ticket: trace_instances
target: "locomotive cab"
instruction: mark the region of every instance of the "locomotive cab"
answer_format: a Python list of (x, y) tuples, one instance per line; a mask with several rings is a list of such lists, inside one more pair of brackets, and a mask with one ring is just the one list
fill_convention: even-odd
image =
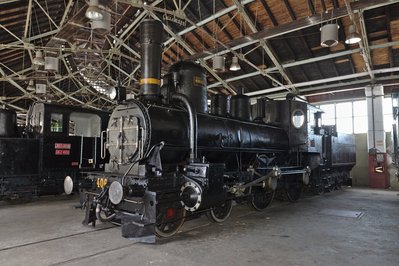
[(45, 103), (35, 103), (28, 112), (27, 121), (27, 126), (28, 134), (39, 140), (40, 144), (39, 154), (40, 162), (39, 166), (43, 177), (41, 181), (41, 193), (49, 193), (54, 191), (54, 186), (62, 191), (65, 176), (68, 176), (75, 184), (80, 178), (79, 172), (87, 170), (96, 171), (104, 169), (105, 158), (101, 158), (101, 143), (100, 139), (101, 131), (105, 128), (108, 121), (108, 114), (103, 112), (74, 107), (68, 107)]

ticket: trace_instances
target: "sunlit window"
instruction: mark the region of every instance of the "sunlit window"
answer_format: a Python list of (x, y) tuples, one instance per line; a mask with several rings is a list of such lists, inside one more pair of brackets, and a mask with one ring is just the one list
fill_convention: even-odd
[(363, 133), (367, 133), (368, 128), (367, 111), (367, 105), (366, 100), (361, 100), (363, 101), (357, 101), (353, 102), (353, 108), (354, 128), (354, 133), (356, 134)]
[(343, 102), (345, 103), (340, 103), (336, 104), (336, 118), (337, 132), (348, 133), (353, 133), (353, 123), (352, 106), (352, 102)]
[(392, 130), (392, 124), (394, 123), (393, 119), (392, 108), (392, 99), (390, 98), (384, 98), (383, 103), (384, 124), (384, 131), (389, 132), (393, 131)]
[(322, 124), (325, 125), (334, 125), (336, 124), (335, 119), (335, 104), (327, 104), (325, 105), (321, 105), (320, 107), (324, 112), (322, 116)]
[[(318, 106), (324, 111), (322, 122), (323, 125), (336, 125), (338, 132), (359, 134), (360, 133), (367, 133), (368, 127), (367, 108), (367, 104), (366, 100), (361, 100), (359, 101), (354, 101), (330, 104), (326, 104)], [(394, 123), (392, 115), (392, 103), (391, 98), (384, 98), (383, 103), (383, 108), (384, 130), (388, 132), (392, 131), (392, 124)]]

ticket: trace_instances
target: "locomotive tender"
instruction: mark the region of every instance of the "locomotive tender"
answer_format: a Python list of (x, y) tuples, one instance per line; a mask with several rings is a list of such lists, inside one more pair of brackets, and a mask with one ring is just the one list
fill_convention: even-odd
[(110, 158), (103, 173), (88, 174), (86, 178), (86, 214), (84, 224), (95, 224), (96, 220), (121, 223), (122, 236), (138, 241), (155, 242), (156, 236), (169, 237), (177, 232), (185, 220), (205, 213), (213, 222), (222, 222), (230, 215), (233, 200), (240, 203), (246, 202), (257, 211), (265, 209), (271, 202), (276, 192), (284, 193), (291, 202), (297, 200), (304, 185), (311, 185), (319, 190), (338, 186), (349, 176), (349, 172), (355, 163), (354, 136), (337, 134), (319, 124), (322, 112), (304, 102), (290, 99), (283, 101), (258, 100), (256, 116), (253, 120), (249, 98), (243, 95), (232, 96), (230, 100), (221, 94), (212, 96), (211, 110), (208, 114), (206, 79), (204, 70), (195, 63), (182, 61), (174, 64), (163, 78), (163, 84), (160, 88), (161, 39), (162, 23), (154, 20), (146, 20), (140, 25), (142, 69), (141, 91), (139, 100), (126, 101), (115, 108), (109, 120), (104, 148), (109, 151)]
[(64, 190), (64, 179), (67, 175), (71, 180), (76, 182), (82, 171), (103, 170), (105, 161), (100, 156), (100, 132), (105, 129), (110, 115), (104, 112), (75, 107), (57, 105), (41, 102), (36, 102), (30, 108), (26, 117), (26, 125), (22, 130), (18, 129), (15, 111), (0, 109), (0, 200), (7, 199), (26, 198), (46, 194), (61, 194)]

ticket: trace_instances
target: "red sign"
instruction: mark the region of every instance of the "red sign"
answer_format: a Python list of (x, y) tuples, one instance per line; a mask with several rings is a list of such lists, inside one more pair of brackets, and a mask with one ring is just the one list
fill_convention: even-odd
[(55, 149), (69, 149), (67, 150), (71, 149), (71, 144), (69, 143), (55, 143)]
[(70, 155), (70, 150), (55, 150), (55, 155)]
[(74, 166), (78, 166), (80, 164), (77, 162), (72, 162), (71, 165)]

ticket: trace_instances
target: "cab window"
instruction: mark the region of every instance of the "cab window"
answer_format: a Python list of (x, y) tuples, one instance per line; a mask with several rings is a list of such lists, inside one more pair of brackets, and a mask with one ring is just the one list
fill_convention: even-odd
[(94, 114), (87, 113), (81, 112), (73, 112), (70, 114), (69, 121), (69, 136), (97, 137), (100, 136), (101, 128), (101, 119), (98, 115)]
[(63, 132), (63, 115), (58, 113), (52, 113), (51, 116), (51, 126), (50, 128), (51, 132)]

